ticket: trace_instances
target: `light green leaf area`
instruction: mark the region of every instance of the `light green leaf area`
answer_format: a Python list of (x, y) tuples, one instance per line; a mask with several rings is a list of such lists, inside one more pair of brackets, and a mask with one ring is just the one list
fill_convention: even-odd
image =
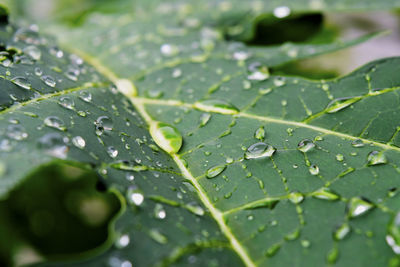
[[(81, 264), (97, 266), (101, 263), (130, 266), (169, 265), (226, 266), (230, 265), (265, 266), (350, 264), (378, 266), (398, 263), (399, 239), (397, 223), (392, 221), (398, 210), (399, 200), (397, 189), (400, 177), (399, 96), (399, 58), (385, 59), (370, 64), (342, 78), (329, 81), (312, 81), (294, 77), (274, 76), (267, 69), (291, 61), (331, 51), (364, 41), (367, 37), (349, 42), (319, 45), (300, 45), (288, 44), (277, 47), (248, 47), (241, 43), (224, 41), (225, 31), (204, 22), (185, 9), (185, 4), (175, 3), (171, 9), (166, 3), (157, 10), (137, 8), (135, 13), (123, 16), (92, 14), (80, 29), (56, 31), (63, 45), (83, 58), (114, 83), (116, 87), (99, 77), (97, 81), (80, 75), (72, 85), (46, 91), (42, 79), (33, 74), (28, 77), (33, 91), (39, 92), (9, 107), (5, 105), (1, 117), (3, 128), (18, 125), (25, 127), (22, 140), (15, 139), (9, 130), (2, 133), (11, 148), (3, 152), (4, 169), (2, 183), (11, 186), (34, 166), (48, 162), (56, 157), (75, 162), (84, 162), (99, 172), (111, 188), (125, 195), (126, 209), (115, 224), (115, 244), (101, 255)], [(65, 52), (61, 59), (52, 58), (56, 65), (65, 67), (70, 56)], [(66, 95), (74, 104), (72, 109), (58, 103)], [(57, 80), (63, 78), (56, 88), (68, 80), (61, 73), (50, 72)], [(17, 63), (3, 68), (5, 73), (23, 65)], [(56, 126), (49, 119), (51, 115), (60, 119)], [(32, 43), (27, 39), (19, 41), (25, 45)], [(38, 115), (35, 119), (25, 115), (32, 113)], [(14, 91), (21, 90), (13, 81)], [(116, 88), (127, 96), (123, 98)]]

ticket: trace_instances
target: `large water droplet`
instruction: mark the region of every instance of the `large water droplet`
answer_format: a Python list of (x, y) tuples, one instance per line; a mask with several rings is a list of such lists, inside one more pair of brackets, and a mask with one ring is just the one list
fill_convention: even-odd
[(68, 138), (64, 137), (58, 133), (48, 133), (40, 138), (39, 141), (39, 146), (40, 148), (45, 150), (47, 154), (51, 154), (50, 155), (58, 158), (65, 159), (67, 155), (68, 149), (66, 145), (66, 141), (68, 141)]
[(362, 97), (346, 97), (344, 98), (339, 98), (332, 101), (327, 105), (326, 109), (325, 109), (327, 113), (335, 113), (345, 108), (362, 99)]
[(278, 6), (280, 7), (276, 7), (273, 11), (274, 16), (278, 18), (283, 18), (289, 16), (291, 12), (290, 8), (286, 6)]
[(45, 118), (44, 123), (46, 126), (54, 128), (59, 130), (64, 131), (67, 129), (64, 122), (59, 118), (55, 116), (50, 116)]
[(19, 125), (18, 125), (12, 124), (14, 125), (9, 125), (7, 128), (7, 136), (15, 140), (23, 140), (27, 138), (28, 136), (28, 134), (23, 126)]
[(261, 142), (259, 142), (248, 147), (247, 150), (244, 155), (246, 159), (256, 159), (270, 157), (276, 152), (276, 148), (268, 144)]
[(194, 105), (195, 108), (208, 112), (215, 112), (223, 114), (236, 114), (240, 111), (239, 110), (231, 104), (223, 100), (213, 99), (209, 99), (211, 100), (207, 100), (196, 102)]
[(312, 140), (308, 139), (304, 139), (298, 143), (298, 145), (297, 149), (301, 151), (302, 152), (307, 152), (311, 150), (315, 147), (315, 145)]
[(17, 76), (19, 77), (15, 77), (11, 79), (12, 82), (22, 88), (27, 90), (31, 89), (31, 85), (26, 78), (25, 78), (21, 76)]
[(386, 164), (388, 161), (386, 156), (383, 151), (373, 151), (369, 153), (367, 157), (367, 162), (369, 166), (375, 165)]
[(375, 207), (373, 203), (372, 203), (368, 200), (364, 198), (363, 198), (354, 197), (350, 199), (347, 206), (347, 211), (348, 215), (350, 218), (354, 218), (362, 215), (367, 213), (369, 211)]
[(80, 136), (76, 136), (72, 138), (72, 143), (78, 148), (83, 149), (85, 147), (86, 143), (84, 139)]
[(96, 134), (99, 136), (103, 134), (104, 132), (107, 133), (111, 132), (113, 129), (113, 121), (107, 116), (99, 116), (94, 123), (96, 127)]
[(226, 166), (224, 165), (218, 165), (220, 166), (215, 166), (208, 169), (206, 173), (206, 177), (209, 178), (213, 178), (217, 176), (221, 173), (226, 169)]
[(56, 81), (53, 77), (48, 75), (43, 75), (45, 76), (41, 76), (42, 81), (47, 85), (51, 87), (55, 87), (56, 85)]
[(349, 225), (350, 224), (344, 223), (341, 225), (334, 231), (333, 236), (335, 240), (342, 240), (350, 233), (351, 229)]
[(75, 104), (74, 103), (73, 99), (67, 96), (64, 96), (59, 99), (58, 104), (65, 108), (69, 109), (73, 109)]
[(165, 151), (169, 153), (177, 153), (180, 149), (182, 145), (182, 137), (178, 130), (174, 127), (168, 124), (160, 122), (153, 122), (150, 126), (150, 133), (152, 137), (158, 146), (162, 148)]

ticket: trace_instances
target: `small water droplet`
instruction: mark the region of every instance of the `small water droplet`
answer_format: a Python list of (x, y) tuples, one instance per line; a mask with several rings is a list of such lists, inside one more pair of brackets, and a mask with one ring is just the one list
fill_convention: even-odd
[(360, 139), (355, 139), (357, 140), (353, 140), (351, 144), (352, 144), (353, 147), (358, 147), (356, 148), (360, 147), (363, 147), (365, 145), (363, 141)]
[(371, 210), (375, 207), (373, 203), (372, 203), (368, 200), (364, 198), (362, 198), (354, 197), (350, 199), (347, 206), (347, 213), (350, 218), (353, 218), (358, 217), (366, 213)]
[(66, 127), (64, 122), (59, 118), (55, 116), (50, 116), (45, 118), (44, 123), (46, 126), (54, 128), (62, 131), (66, 131), (67, 128)]
[(341, 154), (337, 154), (336, 156), (336, 160), (340, 162), (342, 162), (344, 160), (344, 156)]
[(159, 232), (159, 231), (155, 229), (151, 229), (149, 232), (150, 237), (157, 242), (161, 244), (166, 244), (168, 241), (167, 237)]
[(182, 74), (182, 73), (181, 69), (177, 68), (173, 70), (172, 75), (173, 78), (179, 78)]
[(249, 72), (249, 74), (247, 77), (248, 80), (261, 81), (263, 81), (269, 78), (270, 74), (268, 68), (260, 63), (258, 62), (254, 62), (250, 64), (249, 64), (248, 68)]
[(160, 122), (153, 122), (150, 126), (150, 133), (152, 137), (158, 146), (162, 148), (165, 151), (169, 153), (177, 153), (180, 149), (182, 145), (182, 137), (178, 130), (174, 127), (166, 123)]
[(304, 139), (298, 143), (297, 149), (304, 153), (309, 151), (313, 149), (315, 146), (315, 145), (312, 140), (308, 139)]
[(103, 134), (104, 132), (107, 133), (111, 132), (113, 129), (113, 121), (107, 116), (99, 116), (94, 123), (96, 127), (96, 134), (99, 136)]
[(394, 215), (392, 219), (389, 223), (388, 225), (386, 239), (387, 244), (391, 247), (395, 254), (400, 254), (400, 212), (398, 212), (398, 213)]
[(288, 198), (292, 203), (297, 204), (301, 203), (304, 199), (303, 193), (302, 195), (300, 192), (293, 192), (288, 195)]
[(23, 52), (33, 59), (34, 60), (40, 60), (41, 56), (41, 52), (39, 48), (35, 46), (28, 46), (23, 49)]
[(154, 210), (154, 214), (155, 218), (159, 219), (161, 220), (166, 218), (166, 212), (163, 206), (163, 205), (157, 203), (155, 206)]
[(65, 137), (64, 137), (58, 133), (48, 133), (41, 137), (38, 142), (40, 148), (45, 150), (50, 155), (58, 158), (65, 159), (67, 155), (68, 149), (65, 142), (69, 140)]
[(319, 199), (332, 201), (337, 200), (341, 197), (330, 189), (328, 188), (321, 188), (316, 191), (315, 191), (310, 195), (313, 197)]
[(176, 45), (170, 44), (163, 44), (160, 48), (161, 54), (167, 57), (169, 57), (177, 55), (179, 53), (179, 49)]
[(74, 103), (73, 99), (67, 96), (65, 96), (61, 97), (58, 101), (58, 104), (65, 108), (73, 110), (71, 109), (73, 109), (75, 104)]
[(215, 99), (209, 99), (211, 100), (207, 100), (196, 102), (194, 105), (195, 108), (208, 112), (215, 112), (223, 114), (237, 114), (239, 111), (236, 107), (229, 103), (223, 100)]
[(58, 48), (59, 47), (54, 46), (50, 48), (49, 51), (50, 54), (58, 58), (62, 58), (64, 55), (63, 51)]
[(335, 247), (331, 249), (328, 253), (326, 257), (327, 262), (331, 264), (337, 263), (336, 262), (339, 256), (339, 251), (337, 247)]
[(248, 147), (247, 150), (244, 155), (246, 159), (256, 159), (270, 157), (276, 152), (276, 148), (268, 144), (261, 142), (257, 143), (256, 143)]
[(337, 228), (333, 233), (333, 238), (336, 240), (342, 240), (350, 233), (351, 229), (349, 224), (348, 223), (344, 223), (338, 227)]
[(76, 136), (72, 138), (72, 142), (74, 146), (75, 145), (78, 148), (83, 149), (85, 147), (86, 143), (84, 139), (80, 136)]
[(203, 113), (202, 115), (201, 113), (200, 120), (200, 127), (204, 127), (209, 121), (211, 118), (211, 114), (209, 113)]
[(115, 245), (118, 249), (124, 248), (128, 246), (130, 242), (130, 238), (129, 235), (125, 234), (123, 235), (122, 235), (116, 240)]
[(41, 76), (42, 81), (47, 85), (51, 87), (55, 87), (56, 85), (56, 81), (53, 77), (48, 75), (43, 75), (45, 76)]
[(25, 78), (21, 76), (18, 76), (11, 79), (12, 82), (22, 88), (27, 90), (31, 89), (31, 85), (26, 78)]
[(388, 161), (386, 156), (383, 151), (373, 151), (369, 153), (367, 157), (367, 161), (369, 166), (384, 164), (386, 164)]
[(116, 149), (114, 148), (116, 147), (110, 146), (108, 147), (107, 148), (107, 152), (110, 157), (113, 158), (117, 157), (118, 153), (118, 150)]
[(285, 78), (283, 77), (275, 77), (273, 81), (273, 82), (276, 87), (280, 87), (286, 84)]
[(18, 141), (26, 139), (28, 136), (28, 134), (23, 126), (14, 124), (7, 126), (7, 135), (8, 137)]
[(344, 97), (346, 98), (341, 98), (335, 99), (328, 104), (325, 110), (326, 110), (327, 113), (335, 113), (345, 108), (362, 99), (362, 97)]
[(306, 248), (310, 247), (311, 243), (309, 240), (301, 240), (301, 242), (300, 242), (302, 247), (305, 248)]
[(318, 166), (314, 164), (312, 164), (309, 168), (309, 170), (310, 174), (314, 175), (318, 175), (320, 171)]
[(36, 67), (34, 70), (35, 75), (40, 76), (44, 73), (43, 72), (39, 67)]
[(275, 244), (271, 246), (267, 249), (266, 254), (267, 257), (271, 257), (275, 255), (279, 250), (281, 248), (281, 244), (280, 243), (276, 243), (278, 244)]
[(226, 169), (226, 166), (224, 165), (220, 166), (219, 164), (219, 166), (215, 166), (208, 169), (206, 173), (206, 177), (209, 178), (213, 178), (217, 176), (221, 173)]
[(254, 136), (255, 138), (261, 140), (262, 142), (265, 138), (265, 130), (263, 126), (262, 126), (258, 128), (255, 132)]
[(90, 92), (86, 91), (80, 91), (79, 96), (83, 101), (87, 102), (91, 102), (92, 98), (92, 96)]
[(135, 206), (139, 206), (143, 203), (144, 199), (144, 197), (142, 193), (137, 187), (133, 186), (129, 188), (128, 187), (127, 194), (127, 199), (129, 203), (135, 205)]

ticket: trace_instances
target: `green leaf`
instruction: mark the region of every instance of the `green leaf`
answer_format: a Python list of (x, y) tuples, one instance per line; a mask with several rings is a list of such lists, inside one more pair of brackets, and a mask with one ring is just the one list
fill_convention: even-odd
[[(207, 9), (199, 8), (193, 13), (185, 9), (186, 5), (177, 3), (171, 8), (167, 5), (153, 11), (151, 1), (144, 7), (139, 4), (133, 16), (91, 14), (79, 29), (56, 28), (62, 42), (114, 83), (116, 87), (83, 63), (85, 70), (76, 81), (68, 81), (64, 73), (68, 65), (79, 59), (64, 52), (63, 57), (46, 42), (40, 42), (41, 58), (28, 67), (17, 61), (9, 67), (0, 66), (6, 95), (21, 93), (17, 98), (4, 98), (0, 124), (17, 131), (2, 131), (7, 150), (2, 149), (2, 194), (6, 193), (36, 166), (47, 163), (57, 157), (69, 161), (86, 163), (88, 168), (96, 169), (108, 185), (119, 194), (126, 208), (115, 224), (115, 244), (101, 255), (82, 263), (95, 266), (105, 262), (111, 265), (215, 265), (219, 266), (244, 264), (248, 266), (349, 264), (387, 265), (398, 251), (398, 226), (394, 217), (398, 211), (398, 187), (400, 151), (399, 122), (399, 58), (384, 59), (371, 63), (344, 77), (328, 81), (312, 81), (295, 77), (276, 76), (267, 69), (287, 62), (331, 51), (366, 40), (369, 36), (351, 42), (317, 45), (300, 45), (288, 44), (277, 47), (248, 47), (241, 43), (225, 41), (219, 20), (214, 29), (203, 19)], [(4, 34), (3, 43), (8, 47), (18, 47), (25, 55), (32, 51), (30, 35), (14, 42), (16, 32), (8, 30)], [(36, 66), (47, 67), (41, 76), (50, 74), (57, 81), (55, 86), (34, 75)], [(210, 14), (224, 14), (222, 5)], [(13, 78), (29, 76), (27, 81)], [(381, 5), (393, 6), (388, 0)], [(189, 22), (196, 17), (199, 24)], [(236, 14), (229, 8), (226, 14)]]

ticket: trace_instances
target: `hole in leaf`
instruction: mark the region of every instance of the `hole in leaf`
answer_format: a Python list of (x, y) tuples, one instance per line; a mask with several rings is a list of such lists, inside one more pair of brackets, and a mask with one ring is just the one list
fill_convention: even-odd
[(0, 203), (0, 254), (0, 266), (18, 265), (46, 260), (54, 261), (75, 258), (81, 258), (95, 249), (99, 249), (108, 239), (108, 226), (111, 220), (122, 207), (116, 195), (109, 192), (101, 192), (95, 189), (99, 178), (96, 173), (68, 165), (57, 163), (40, 169), (34, 173), (20, 186), (10, 194), (8, 198)]

